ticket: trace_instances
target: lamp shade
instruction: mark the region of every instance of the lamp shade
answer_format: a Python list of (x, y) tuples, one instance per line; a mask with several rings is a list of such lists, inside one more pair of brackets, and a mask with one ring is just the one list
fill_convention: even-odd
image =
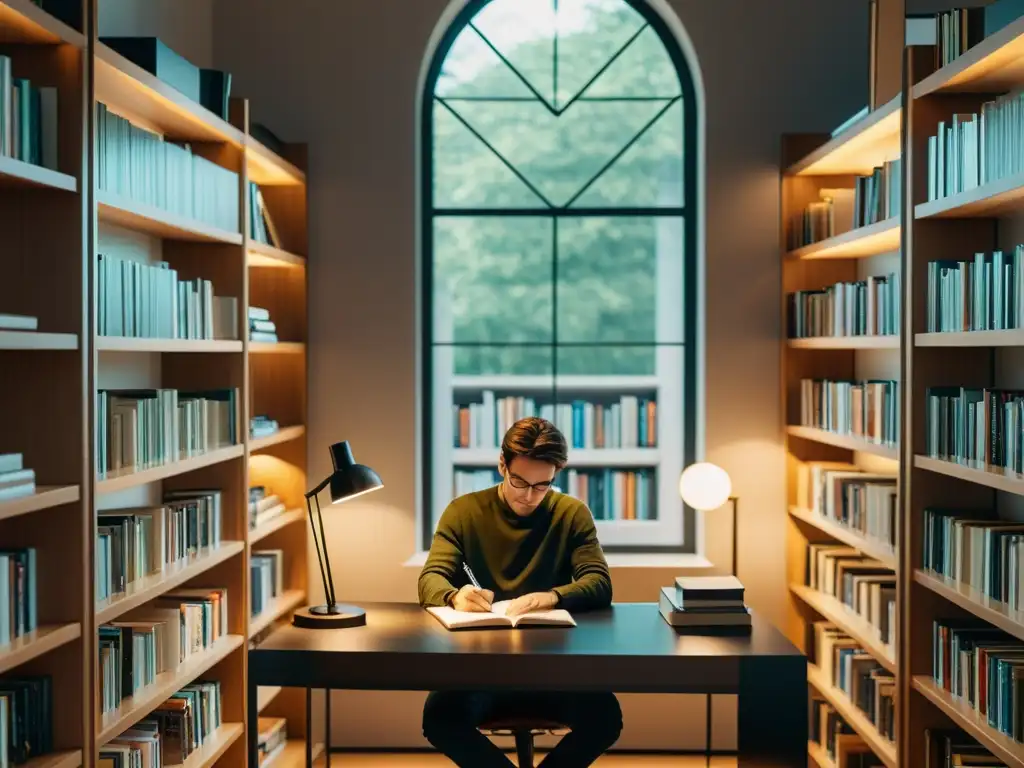
[(699, 511), (707, 511), (719, 508), (729, 500), (732, 490), (730, 477), (724, 469), (712, 463), (704, 462), (693, 464), (686, 468), (680, 477), (679, 490), (683, 501), (692, 508)]
[(332, 504), (336, 504), (383, 487), (382, 481), (377, 473), (369, 467), (356, 463), (348, 440), (333, 444), (330, 448), (333, 466), (333, 470), (330, 480), (330, 489)]

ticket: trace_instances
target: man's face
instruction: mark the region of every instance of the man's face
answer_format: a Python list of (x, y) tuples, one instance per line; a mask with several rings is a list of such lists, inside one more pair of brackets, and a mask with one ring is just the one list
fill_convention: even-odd
[(506, 502), (517, 516), (526, 517), (533, 513), (541, 502), (550, 488), (556, 472), (555, 467), (548, 463), (526, 457), (516, 456), (507, 467), (502, 457), (499, 464), (503, 477), (503, 492)]

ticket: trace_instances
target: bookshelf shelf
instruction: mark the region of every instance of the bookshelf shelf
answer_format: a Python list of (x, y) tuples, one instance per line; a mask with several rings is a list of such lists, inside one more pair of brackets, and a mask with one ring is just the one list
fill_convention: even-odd
[(844, 692), (836, 688), (827, 678), (820, 669), (813, 664), (809, 664), (808, 673), (808, 680), (860, 736), (882, 762), (889, 768), (898, 768), (896, 749), (894, 744), (882, 736), (867, 717), (848, 697)]
[(107, 623), (165, 593), (180, 586), (191, 579), (209, 570), (244, 551), (245, 547), (244, 542), (228, 541), (211, 550), (207, 550), (190, 559), (172, 564), (161, 571), (142, 578), (131, 583), (126, 591), (111, 598), (97, 603), (95, 611), (96, 624)]
[(901, 232), (899, 218), (891, 218), (880, 222), (851, 230), (847, 232), (788, 252), (785, 257), (790, 260), (852, 259), (866, 258), (899, 250)]
[(283, 616), (293, 611), (302, 604), (305, 599), (305, 593), (301, 590), (287, 590), (272, 600), (262, 613), (250, 619), (249, 638), (254, 637), (266, 629)]
[(816, 428), (792, 425), (786, 427), (789, 436), (849, 450), (865, 453), (895, 461), (898, 460), (898, 449), (888, 446), (876, 444), (854, 436), (842, 435)]
[(593, 376), (571, 375), (548, 376), (540, 375), (511, 375), (507, 376), (491, 375), (472, 376), (457, 375), (452, 378), (452, 388), (456, 391), (490, 390), (516, 392), (540, 392), (553, 390), (579, 392), (604, 392), (609, 391), (635, 393), (656, 391), (660, 385), (656, 376)]
[(820, 745), (813, 742), (808, 742), (808, 752), (809, 756), (819, 768), (836, 768), (834, 763), (828, 755), (825, 749)]
[(803, 585), (793, 584), (790, 588), (793, 593), (825, 618), (833, 623), (855, 640), (884, 667), (891, 672), (896, 673), (896, 663), (889, 650), (875, 635), (872, 629), (859, 617), (854, 614), (836, 599)]
[(245, 147), (250, 179), (261, 185), (273, 186), (282, 185), (300, 185), (306, 183), (306, 174), (291, 162), (279, 156), (253, 137), (248, 136)]
[(1024, 612), (1013, 611), (1008, 605), (991, 599), (969, 586), (951, 581), (940, 575), (917, 569), (914, 574), (915, 581), (941, 597), (1019, 639), (1024, 640)]
[(250, 438), (249, 443), (249, 451), (253, 452), (265, 449), (301, 438), (305, 435), (305, 425), (295, 425), (282, 428), (272, 435), (256, 438)]
[(97, 193), (98, 203), (98, 213), (100, 220), (121, 226), (125, 228), (172, 240), (220, 243), (238, 245), (242, 244), (242, 235), (237, 232), (231, 232), (180, 216), (153, 206), (129, 200), (100, 189)]
[(103, 43), (96, 42), (95, 77), (96, 100), (107, 105), (114, 111), (137, 120), (172, 139), (224, 143), (240, 148), (245, 144), (242, 132), (193, 101), (177, 90), (135, 64)]
[(918, 99), (931, 94), (960, 92), (989, 93), (1011, 90), (1024, 82), (1024, 18), (1020, 18), (971, 47), (951, 63), (938, 69), (913, 86), (912, 97)]
[[(574, 468), (595, 467), (656, 467), (660, 461), (660, 454), (658, 448), (600, 449), (575, 449), (571, 450), (571, 463)], [(483, 448), (453, 449), (452, 459), (453, 465), (465, 467), (484, 467), (497, 466), (500, 449), (496, 446), (492, 448)]]
[(257, 711), (262, 712), (284, 689), (280, 686), (261, 686), (258, 688), (257, 701)]
[(941, 199), (919, 203), (914, 207), (916, 219), (941, 218), (964, 218), (994, 216), (1014, 212), (1024, 211), (1024, 173), (1018, 173)]
[(144, 469), (134, 469), (111, 471), (96, 483), (96, 492), (100, 494), (110, 493), (159, 481), (209, 466), (241, 457), (244, 453), (244, 446), (240, 444), (218, 449), (177, 461)]
[(886, 566), (896, 571), (898, 567), (897, 553), (880, 542), (871, 541), (860, 536), (855, 532), (841, 525), (828, 520), (806, 509), (791, 506), (789, 511), (791, 516), (827, 534), (834, 539), (857, 549), (864, 554), (877, 560)]
[(42, 333), (26, 331), (13, 331), (1, 330), (0, 335), (0, 350), (12, 351), (21, 350), (59, 351), (78, 350), (78, 336), (74, 334)]
[(249, 354), (278, 354), (282, 355), (305, 354), (306, 348), (305, 344), (300, 342), (249, 342)]
[(244, 733), (244, 726), (240, 723), (223, 723), (213, 733), (209, 735), (199, 748), (192, 752), (180, 768), (212, 768), (218, 760)]
[[(306, 742), (302, 739), (289, 739), (279, 751), (264, 762), (259, 768), (299, 768), (306, 765), (305, 756)], [(312, 754), (314, 763), (324, 751), (323, 744), (318, 743), (313, 745)]]
[(59, 190), (75, 193), (78, 187), (75, 177), (56, 171), (7, 156), (0, 156), (0, 187), (9, 188), (26, 187), (43, 188)]
[(1024, 477), (1008, 471), (996, 468), (979, 469), (968, 467), (953, 462), (917, 455), (914, 459), (914, 466), (921, 469), (989, 487), (1001, 491), (1018, 495), (1024, 495)]
[(968, 347), (972, 348), (995, 347), (1011, 347), (1024, 346), (1024, 329), (1010, 329), (1008, 330), (989, 331), (943, 332), (919, 333), (915, 335), (915, 347)]
[(29, 0), (3, 0), (0, 4), (0, 42), (22, 44), (51, 44), (66, 43), (84, 50), (87, 44), (85, 36), (59, 20)]
[(80, 622), (58, 625), (44, 626), (32, 632), (17, 638), (10, 644), (6, 646), (0, 646), (0, 673), (6, 672), (81, 637), (82, 629)]
[(304, 268), (306, 264), (306, 258), (270, 245), (250, 240), (247, 246), (247, 262), (249, 267), (290, 268)]
[(897, 96), (812, 152), (786, 170), (786, 175), (791, 176), (870, 174), (875, 167), (898, 155), (900, 150), (901, 116), (902, 96)]
[(934, 705), (961, 728), (977, 740), (1010, 768), (1024, 768), (1024, 745), (1018, 743), (987, 725), (987, 720), (974, 711), (967, 703), (955, 699), (927, 676), (917, 675), (912, 678), (913, 688)]
[(243, 342), (238, 340), (201, 340), (179, 339), (145, 338), (99, 336), (95, 347), (100, 351), (152, 353), (231, 353), (240, 354), (243, 350)]
[(287, 511), (276, 516), (266, 523), (254, 529), (250, 529), (248, 540), (250, 545), (254, 544), (276, 532), (290, 525), (300, 522), (304, 522), (306, 518), (306, 512), (300, 509), (296, 509)]
[(7, 519), (67, 504), (77, 502), (80, 497), (80, 486), (62, 486), (60, 487), (37, 487), (36, 491), (32, 494), (0, 502), (0, 520)]
[(828, 350), (886, 349), (891, 350), (898, 350), (900, 346), (900, 337), (896, 335), (886, 336), (845, 336), (789, 339), (787, 343), (793, 349)]
[(228, 635), (221, 638), (211, 647), (195, 655), (172, 672), (164, 673), (157, 676), (153, 683), (143, 688), (134, 696), (124, 699), (120, 707), (102, 715), (96, 742), (101, 746), (111, 740), (146, 716), (157, 706), (182, 687), (187, 685), (226, 658), (233, 652), (243, 647), (244, 639), (238, 635)]
[(83, 765), (82, 754), (82, 750), (72, 750), (60, 751), (39, 756), (18, 767), (20, 768), (78, 768)]

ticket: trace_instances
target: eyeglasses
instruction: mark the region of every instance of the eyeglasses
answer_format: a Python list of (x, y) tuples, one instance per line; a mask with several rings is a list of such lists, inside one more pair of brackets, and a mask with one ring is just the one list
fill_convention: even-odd
[(554, 478), (551, 480), (532, 484), (516, 474), (506, 470), (506, 474), (509, 482), (512, 487), (519, 490), (531, 489), (545, 493), (550, 490), (554, 482)]

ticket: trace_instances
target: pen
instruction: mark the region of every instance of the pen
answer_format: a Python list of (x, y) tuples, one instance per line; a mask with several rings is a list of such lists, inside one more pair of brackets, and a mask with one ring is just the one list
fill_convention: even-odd
[(473, 586), (479, 589), (481, 588), (481, 586), (467, 563), (463, 562), (463, 568), (471, 582)]

